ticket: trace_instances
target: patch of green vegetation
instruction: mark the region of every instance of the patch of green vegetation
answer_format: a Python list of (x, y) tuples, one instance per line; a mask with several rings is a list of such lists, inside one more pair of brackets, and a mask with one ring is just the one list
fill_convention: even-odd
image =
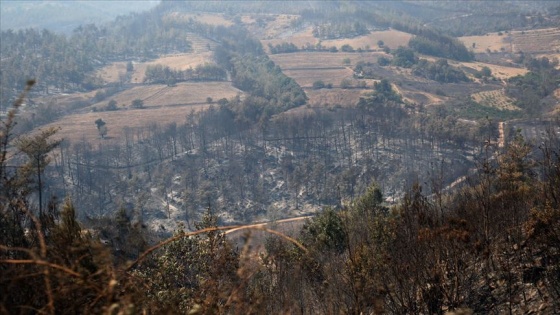
[(524, 116), (522, 111), (507, 110), (503, 110), (493, 107), (485, 106), (471, 100), (459, 103), (447, 105), (448, 109), (452, 112), (457, 116), (461, 118), (470, 119), (475, 119), (473, 120), (481, 119), (486, 117), (497, 120), (506, 120), (520, 118)]

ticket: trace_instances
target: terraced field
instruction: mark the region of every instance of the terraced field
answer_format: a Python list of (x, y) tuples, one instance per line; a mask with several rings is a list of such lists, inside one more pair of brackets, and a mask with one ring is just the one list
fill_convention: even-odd
[(471, 95), (474, 101), (484, 106), (493, 107), (502, 110), (519, 110), (521, 109), (514, 105), (513, 100), (506, 95), (504, 88), (499, 90), (485, 91), (476, 93)]
[[(148, 66), (158, 64), (169, 67), (175, 70), (183, 70), (207, 63), (213, 63), (212, 51), (214, 50), (217, 44), (210, 40), (193, 33), (189, 33), (188, 38), (192, 46), (191, 52), (186, 53), (166, 55), (156, 59), (144, 62), (133, 61), (134, 70), (131, 74), (131, 83), (142, 83), (145, 77), (145, 71)], [(96, 75), (108, 83), (116, 83), (120, 81), (120, 76), (126, 75), (126, 62), (115, 62), (104, 67), (96, 71)]]
[(413, 35), (395, 30), (376, 31), (366, 35), (350, 38), (323, 40), (319, 40), (312, 35), (313, 28), (312, 26), (296, 31), (286, 31), (278, 37), (266, 37), (261, 41), (264, 47), (268, 48), (268, 44), (275, 45), (283, 43), (292, 43), (299, 48), (309, 45), (315, 45), (320, 42), (322, 46), (329, 47), (335, 46), (339, 49), (344, 45), (348, 44), (355, 49), (361, 49), (365, 50), (368, 48), (374, 50), (382, 50), (378, 45), (378, 41), (383, 41), (385, 46), (392, 48), (396, 48), (400, 46), (406, 46)]
[[(352, 67), (359, 61), (376, 62), (378, 57), (384, 54), (380, 52), (356, 53), (344, 53), (340, 52), (336, 53), (322, 52), (299, 52), (295, 53), (270, 55), (270, 57), (283, 71), (287, 76), (291, 77), (301, 86), (305, 89), (309, 98), (309, 102), (312, 106), (325, 105), (352, 105), (356, 103), (360, 96), (365, 90), (361, 89), (343, 90), (338, 88), (343, 80), (349, 80), (353, 86), (357, 85), (358, 81), (363, 81), (371, 88), (373, 85), (374, 80), (354, 80)], [(314, 82), (320, 80), (327, 84), (332, 84), (335, 89), (328, 89), (312, 90), (312, 86)], [(342, 61), (349, 58), (351, 64), (345, 65)]]
[(376, 63), (378, 58), (387, 55), (381, 52), (346, 53), (342, 52), (334, 53), (326, 52), (296, 52), (298, 53), (277, 54), (269, 56), (274, 62), (284, 70), (312, 69), (333, 68), (343, 68), (347, 66), (342, 62), (347, 58), (351, 61), (349, 65), (351, 67), (360, 61)]
[(514, 52), (537, 53), (543, 53), (558, 52), (560, 49), (560, 28), (549, 28), (545, 29), (530, 30), (522, 32), (517, 31), (512, 33), (513, 39)]
[[(207, 96), (217, 100), (221, 98), (231, 98), (243, 92), (231, 86), (230, 82), (184, 82), (172, 87), (165, 85), (144, 85), (131, 88), (113, 96), (111, 99), (116, 101), (119, 107), (130, 107), (132, 100), (137, 99), (143, 100), (145, 107), (179, 106), (206, 103)], [(92, 105), (100, 109), (107, 105), (108, 100)]]
[[(73, 141), (79, 141), (83, 140), (94, 143), (118, 141), (122, 135), (122, 130), (126, 127), (139, 128), (148, 126), (153, 123), (163, 125), (173, 122), (183, 122), (189, 112), (204, 110), (210, 106), (205, 98), (210, 97), (214, 100), (233, 97), (243, 92), (231, 86), (230, 82), (202, 82), (192, 83), (188, 82), (178, 84), (172, 88), (165, 85), (149, 85), (133, 87), (109, 98), (116, 101), (119, 110), (113, 111), (101, 111), (93, 112), (93, 108), (100, 110), (107, 106), (108, 100), (94, 104), (76, 113), (68, 115), (61, 119), (48, 125), (62, 128), (59, 133), (60, 137)], [(94, 121), (99, 118), (103, 119), (107, 124), (109, 131), (107, 135), (108, 139), (100, 139)], [(145, 109), (131, 109), (131, 102), (135, 99), (143, 99)]]
[(138, 63), (134, 65), (134, 70), (131, 77), (131, 83), (143, 83), (145, 76), (145, 72), (148, 66), (161, 64), (161, 65), (170, 67), (171, 69), (178, 70), (186, 70), (190, 68), (194, 68), (199, 65), (207, 63), (212, 63), (212, 52), (206, 52), (202, 53), (188, 53), (176, 55), (170, 55), (159, 58), (152, 61), (142, 63)]
[(487, 51), (496, 52), (502, 51), (509, 52), (521, 52), (535, 54), (557, 52), (560, 48), (560, 29), (556, 28), (548, 28), (546, 29), (540, 29), (524, 31), (512, 31), (508, 34), (504, 33), (500, 35), (497, 33), (490, 33), (486, 35), (478, 36), (467, 36), (458, 38), (468, 47), (472, 48), (475, 53), (486, 53)]
[[(312, 35), (313, 28), (312, 27), (307, 27), (300, 30), (295, 30), (287, 28), (282, 32), (280, 32), (277, 36), (273, 36), (271, 32), (262, 31), (261, 42), (264, 48), (268, 50), (268, 44), (275, 45), (285, 43), (291, 43), (300, 48), (310, 45), (314, 46), (320, 41)], [(260, 31), (255, 31), (258, 33)]]
[(492, 52), (509, 51), (511, 50), (511, 46), (510, 39), (508, 39), (508, 34), (504, 34), (500, 35), (497, 33), (489, 33), (485, 35), (475, 36), (469, 36), (459, 37), (458, 39), (463, 42), (466, 47), (473, 50), (474, 53), (487, 53), (488, 51)]
[[(104, 112), (92, 112), (80, 114), (71, 114), (46, 126), (47, 127), (51, 126), (60, 128), (57, 136), (73, 143), (81, 141), (85, 141), (94, 145), (104, 143), (106, 144), (119, 142), (123, 136), (123, 131), (125, 127), (136, 128), (147, 128), (152, 124), (156, 123), (162, 125), (174, 122), (180, 123), (185, 121), (186, 116), (192, 111), (199, 111), (207, 108), (211, 105), (206, 104), (202, 105), (166, 107), (157, 108), (155, 107), (131, 110), (133, 109)], [(94, 122), (100, 118), (105, 121), (108, 128), (108, 132), (105, 139), (101, 139)]]
[(476, 71), (480, 71), (484, 67), (488, 67), (491, 71), (493, 76), (499, 79), (504, 80), (519, 75), (523, 75), (529, 71), (524, 68), (510, 67), (492, 64), (480, 62), (459, 62), (449, 61), (450, 64), (457, 66), (471, 69)]
[(209, 14), (201, 13), (196, 13), (188, 14), (175, 12), (168, 15), (168, 19), (179, 19), (185, 21), (192, 18), (194, 20), (206, 24), (217, 26), (221, 25), (222, 26), (230, 26), (234, 24), (230, 19), (226, 18), (223, 14), (217, 13), (207, 13)]
[(306, 93), (309, 98), (308, 104), (312, 107), (320, 107), (343, 106), (352, 106), (356, 104), (363, 95), (371, 91), (366, 90), (352, 89), (338, 89), (306, 90)]
[(355, 49), (361, 48), (364, 49), (368, 46), (372, 49), (382, 49), (378, 45), (378, 41), (383, 41), (384, 45), (393, 49), (402, 46), (407, 46), (409, 41), (413, 35), (403, 32), (391, 29), (391, 30), (370, 32), (370, 34), (347, 39), (323, 40), (321, 44), (328, 47), (335, 46), (340, 49), (343, 45), (347, 44), (351, 46)]

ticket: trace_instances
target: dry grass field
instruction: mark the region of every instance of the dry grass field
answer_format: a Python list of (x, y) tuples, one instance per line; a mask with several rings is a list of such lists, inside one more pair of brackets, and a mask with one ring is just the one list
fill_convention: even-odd
[(429, 93), (421, 91), (413, 90), (415, 91), (408, 90), (404, 88), (396, 87), (394, 86), (395, 90), (397, 90), (402, 96), (404, 101), (415, 104), (421, 104), (425, 106), (435, 105), (443, 103), (447, 98)]
[[(189, 33), (188, 38), (192, 46), (192, 51), (187, 53), (164, 55), (159, 58), (145, 62), (133, 62), (134, 69), (131, 75), (131, 83), (142, 83), (144, 79), (146, 68), (150, 65), (155, 65), (159, 64), (170, 67), (175, 70), (183, 70), (207, 63), (213, 63), (213, 58), (212, 51), (217, 44), (194, 33)], [(120, 76), (126, 74), (126, 62), (115, 62), (104, 67), (96, 71), (96, 75), (102, 78), (106, 83), (114, 83), (119, 82)]]
[(384, 53), (380, 52), (347, 53), (343, 52), (332, 53), (328, 52), (296, 52), (298, 53), (276, 54), (268, 57), (284, 70), (296, 69), (319, 68), (345, 67), (344, 61), (347, 57), (350, 61), (350, 67), (351, 67), (360, 61), (376, 63), (378, 58), (385, 55)]
[[(300, 16), (296, 15), (278, 14), (280, 15), (266, 14), (255, 14), (251, 15), (246, 15), (241, 18), (244, 25), (254, 34), (259, 38), (265, 39), (284, 38), (293, 34), (294, 33), (292, 23)], [(307, 29), (303, 32), (306, 33)]]
[(211, 52), (207, 52), (203, 53), (188, 53), (177, 55), (170, 55), (161, 57), (152, 61), (142, 63), (138, 63), (134, 64), (134, 70), (131, 77), (131, 83), (142, 83), (145, 77), (145, 73), (146, 69), (149, 65), (155, 65), (159, 64), (170, 67), (171, 69), (178, 70), (185, 70), (190, 68), (194, 68), (198, 65), (209, 63), (213, 62)]
[(514, 52), (537, 53), (548, 53), (552, 52), (556, 53), (560, 52), (560, 28), (548, 28), (546, 29), (540, 29), (524, 31), (525, 32), (517, 31), (512, 32)]
[(340, 49), (343, 45), (347, 44), (351, 46), (355, 49), (361, 48), (364, 49), (368, 46), (372, 49), (380, 49), (377, 43), (381, 39), (384, 43), (384, 45), (393, 49), (402, 46), (407, 46), (409, 41), (413, 35), (392, 29), (390, 30), (373, 32), (369, 34), (353, 38), (345, 39), (323, 40), (321, 44), (328, 47), (335, 46)]
[[(378, 57), (384, 53), (373, 53), (369, 52), (365, 53), (350, 53), (308, 52), (270, 55), (270, 57), (283, 71), (287, 76), (291, 77), (301, 86), (305, 88), (310, 88), (315, 81), (321, 80), (327, 84), (332, 84), (338, 87), (343, 79), (353, 79), (353, 72), (352, 68), (357, 62), (361, 61), (376, 62)], [(343, 62), (344, 59), (350, 59), (350, 64), (346, 66)], [(367, 84), (372, 84), (372, 81)]]
[[(377, 31), (366, 35), (360, 36), (354, 38), (325, 40), (320, 41), (323, 46), (330, 47), (334, 46), (340, 49), (343, 45), (347, 44), (356, 49), (360, 48), (365, 50), (368, 46), (371, 49), (381, 49), (377, 44), (379, 40), (383, 41), (385, 46), (392, 48), (396, 48), (400, 46), (406, 46), (413, 35), (395, 30), (387, 30), (385, 31)], [(287, 42), (288, 43), (292, 43), (299, 48), (303, 47), (309, 44), (314, 45), (319, 44), (319, 40), (312, 35), (313, 27), (308, 27), (303, 30), (295, 32), (286, 31), (277, 37), (267, 37), (261, 41), (264, 47), (268, 50), (268, 44), (276, 45)]]
[[(206, 102), (207, 97), (211, 97), (215, 101), (222, 98), (231, 98), (243, 92), (233, 87), (230, 82), (183, 82), (171, 87), (164, 85), (146, 85), (134, 87), (117, 94), (110, 98), (116, 101), (119, 108), (126, 107), (130, 107), (132, 100), (137, 99), (144, 100), (144, 107), (155, 107), (202, 103)], [(100, 109), (107, 105), (109, 100), (92, 105)]]
[(499, 35), (496, 33), (490, 33), (486, 35), (478, 36), (467, 36), (458, 38), (468, 47), (472, 48), (473, 43), (476, 45), (472, 50), (476, 53), (484, 53), (488, 51), (495, 52), (503, 51), (508, 52), (522, 52), (535, 54), (538, 53), (545, 53), (558, 52), (560, 49), (560, 29), (556, 28), (549, 28), (545, 29), (540, 29), (524, 31), (513, 31)]
[[(133, 62), (134, 69), (131, 75), (131, 83), (142, 83), (145, 77), (146, 68), (150, 65), (155, 65), (160, 64), (164, 66), (167, 66), (175, 70), (185, 70), (189, 68), (194, 68), (199, 65), (213, 62), (211, 51), (206, 52), (188, 53), (163, 56), (154, 60), (146, 62)], [(114, 83), (119, 82), (119, 76), (126, 74), (126, 62), (115, 62), (100, 69), (95, 73), (108, 83)]]
[[(172, 122), (184, 122), (186, 115), (193, 110), (197, 111), (206, 109), (211, 105), (206, 102), (206, 97), (211, 97), (215, 101), (221, 98), (230, 98), (242, 93), (239, 89), (235, 89), (229, 82), (202, 82), (192, 83), (188, 82), (178, 84), (174, 87), (169, 87), (165, 85), (155, 85), (139, 86), (122, 92), (111, 98), (118, 102), (119, 111), (92, 112), (93, 107), (100, 109), (106, 106), (109, 100), (97, 103), (85, 109), (80, 113), (68, 115), (48, 125), (62, 128), (58, 134), (62, 137), (71, 141), (80, 141), (84, 139), (89, 142), (95, 143), (119, 141), (124, 127), (148, 127), (151, 123), (166, 124)], [(107, 124), (109, 131), (107, 135), (108, 139), (100, 139), (94, 121), (99, 118), (103, 119)], [(130, 105), (133, 99), (144, 99), (145, 109), (132, 109)]]
[(276, 36), (272, 36), (273, 32), (269, 31), (269, 32), (264, 31), (261, 42), (264, 48), (268, 50), (268, 44), (275, 45), (283, 43), (291, 43), (300, 48), (310, 45), (314, 46), (320, 41), (312, 35), (313, 27), (307, 27), (302, 30), (297, 31), (293, 31), (289, 29), (285, 29), (285, 30)]
[(119, 76), (126, 74), (126, 62), (114, 62), (96, 71), (95, 75), (100, 77), (104, 82), (109, 83), (115, 83), (119, 82)]
[[(560, 53), (546, 53), (542, 54), (535, 54), (536, 59), (537, 58), (541, 58), (545, 57), (549, 59), (549, 60), (553, 60), (555, 59), (560, 60)], [(560, 63), (559, 63), (556, 68), (559, 69), (560, 69)]]
[[(487, 33), (489, 34), (478, 36), (469, 36), (459, 37), (458, 39), (463, 42), (466, 47), (473, 50), (473, 52), (478, 53), (486, 53), (488, 50), (492, 52), (507, 51), (511, 51), (511, 45), (510, 43), (511, 39), (508, 34), (498, 35), (498, 33)], [(473, 49), (473, 44), (475, 45)]]
[(459, 62), (449, 61), (449, 63), (455, 66), (463, 67), (468, 68), (479, 71), (485, 66), (491, 69), (493, 76), (499, 79), (504, 80), (518, 75), (522, 75), (527, 74), (528, 70), (524, 68), (509, 67), (479, 62)]
[(235, 24), (227, 18), (222, 14), (216, 13), (205, 13), (187, 14), (175, 12), (168, 15), (169, 19), (180, 19), (187, 20), (191, 18), (196, 21), (206, 24), (217, 26), (221, 25), (226, 27)]
[[(173, 122), (181, 123), (185, 121), (187, 115), (192, 111), (199, 111), (207, 108), (211, 105), (195, 105), (191, 106), (165, 107), (157, 108), (133, 109), (105, 112), (92, 112), (80, 114), (74, 114), (66, 116), (46, 126), (47, 127), (53, 126), (60, 128), (58, 136), (73, 143), (84, 141), (94, 144), (109, 143), (115, 143), (120, 141), (125, 127), (137, 128), (150, 126), (150, 124), (156, 123), (163, 125)], [(94, 122), (100, 118), (105, 121), (108, 128), (108, 132), (105, 139), (101, 139)]]
[(474, 101), (484, 106), (493, 107), (502, 110), (519, 110), (521, 109), (514, 105), (513, 100), (506, 95), (504, 89), (499, 89), (501, 90), (484, 91), (476, 93), (471, 95)]
[(70, 107), (77, 102), (86, 102), (93, 98), (97, 91), (92, 91), (83, 93), (61, 94), (44, 96), (33, 98), (33, 102), (40, 104), (47, 104), (51, 103), (54, 104), (61, 109), (65, 108)]
[(353, 79), (353, 71), (348, 68), (342, 67), (338, 69), (321, 69), (319, 68), (315, 69), (293, 70), (285, 70), (284, 73), (288, 76), (293, 78), (301, 87), (306, 88), (311, 88), (314, 82), (321, 80), (326, 84), (331, 84), (336, 87), (340, 86), (341, 81), (345, 79)]
[(358, 102), (360, 97), (372, 90), (358, 89), (340, 89), (336, 88), (334, 89), (306, 90), (306, 93), (309, 98), (308, 104), (312, 107), (320, 107), (343, 106), (343, 107), (356, 105)]

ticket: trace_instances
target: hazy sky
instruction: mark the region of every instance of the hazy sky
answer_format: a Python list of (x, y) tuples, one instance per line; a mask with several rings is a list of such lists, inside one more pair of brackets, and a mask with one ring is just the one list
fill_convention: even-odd
[(139, 1), (135, 0), (122, 1), (118, 0), (82, 0), (78, 1), (64, 0), (0, 0), (0, 29), (5, 30), (10, 28), (14, 29), (27, 28), (45, 28), (56, 31), (70, 32), (79, 25), (92, 23), (99, 24), (110, 21), (117, 16), (129, 13), (135, 11), (142, 11), (147, 10), (157, 5), (160, 1), (148, 0)]

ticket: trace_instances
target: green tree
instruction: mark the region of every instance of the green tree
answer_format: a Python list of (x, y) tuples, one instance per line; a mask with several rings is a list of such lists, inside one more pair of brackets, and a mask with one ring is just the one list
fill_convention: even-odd
[[(226, 302), (231, 293), (235, 288), (238, 277), (236, 273), (239, 265), (238, 254), (233, 250), (224, 233), (216, 231), (190, 237), (180, 236), (185, 234), (181, 226), (174, 236), (179, 238), (164, 247), (161, 254), (154, 257), (152, 263), (146, 264), (135, 272), (148, 289), (145, 294), (149, 297), (145, 302), (156, 301), (164, 307), (172, 307), (176, 312), (185, 313), (197, 309), (203, 314), (213, 314), (226, 313)], [(217, 226), (217, 217), (208, 209), (201, 222), (195, 223), (196, 228), (200, 230)]]
[(370, 214), (375, 215), (386, 212), (387, 208), (382, 205), (383, 197), (381, 191), (377, 185), (371, 185), (367, 190), (365, 194), (356, 202), (352, 209), (359, 214), (362, 215)]
[(318, 215), (304, 224), (301, 234), (305, 244), (309, 247), (309, 245), (313, 245), (314, 248), (320, 251), (329, 250), (341, 253), (346, 248), (347, 240), (347, 234), (341, 217), (331, 208), (326, 208)]

